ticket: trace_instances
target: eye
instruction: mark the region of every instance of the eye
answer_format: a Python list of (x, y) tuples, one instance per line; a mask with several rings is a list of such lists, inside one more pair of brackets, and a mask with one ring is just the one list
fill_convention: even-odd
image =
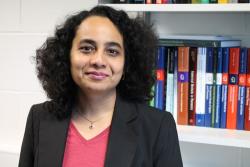
[(93, 52), (95, 49), (95, 47), (91, 46), (80, 46), (79, 48), (80, 52), (85, 53), (83, 54), (87, 54)]
[(113, 57), (118, 56), (120, 54), (119, 50), (111, 48), (108, 48), (110, 49), (106, 49), (108, 50), (106, 51), (108, 55), (112, 56)]

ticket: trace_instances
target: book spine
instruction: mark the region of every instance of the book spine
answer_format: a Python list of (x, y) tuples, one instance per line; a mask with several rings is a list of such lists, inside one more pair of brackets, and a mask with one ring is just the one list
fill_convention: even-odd
[(198, 48), (197, 59), (197, 79), (196, 90), (199, 90), (197, 91), (196, 92), (196, 125), (199, 126), (205, 126), (205, 105), (206, 81), (206, 54), (207, 48), (200, 47)]
[(177, 98), (178, 92), (177, 94), (178, 76), (178, 48), (176, 47), (174, 47), (174, 87), (173, 91), (174, 89), (173, 108), (173, 113), (175, 121), (177, 122), (177, 113), (178, 115), (177, 106), (178, 106), (177, 102)]
[(218, 0), (218, 3), (221, 4), (229, 3), (229, 1), (227, 0)]
[(155, 107), (161, 110), (163, 110), (164, 94), (164, 89), (165, 71), (164, 66), (165, 68), (165, 48), (164, 46), (160, 46), (159, 48), (158, 46), (158, 51), (156, 63), (157, 64), (156, 75), (157, 79), (156, 79), (155, 96)]
[(177, 107), (178, 112), (177, 119), (177, 123), (181, 125), (187, 125), (188, 123), (188, 84), (189, 80), (188, 76), (189, 66), (189, 47), (179, 47), (178, 50), (178, 93), (177, 91), (178, 95), (177, 103), (178, 109)]
[(209, 2), (209, 0), (201, 0), (201, 4), (208, 4)]
[(218, 0), (209, 0), (209, 3), (218, 3)]
[(250, 48), (248, 48), (247, 66), (247, 71), (246, 86), (246, 95), (245, 110), (245, 120), (244, 127), (245, 125), (244, 129), (250, 131)]
[(249, 3), (249, 0), (238, 0), (238, 3)]
[(228, 105), (227, 122), (226, 127), (229, 129), (236, 129), (237, 116), (237, 112), (238, 86), (238, 78), (239, 68), (239, 64), (240, 48), (230, 48), (230, 52), (229, 67), (229, 76), (228, 95)]
[[(250, 83), (249, 81), (249, 86), (246, 87), (246, 95), (245, 110), (245, 120), (244, 127), (245, 125), (244, 129), (250, 131)], [(250, 81), (250, 78), (248, 78), (249, 79)]]
[(221, 101), (221, 121), (220, 128), (226, 128), (226, 121), (227, 109), (227, 105), (228, 89), (228, 83), (229, 78), (228, 74), (229, 64), (229, 48), (222, 48), (223, 65), (222, 66), (222, 84)]
[(200, 2), (200, 0), (192, 0), (192, 2), (191, 0), (192, 4), (199, 4)]
[(195, 115), (196, 111), (195, 112), (196, 106), (195, 107), (196, 96), (195, 98), (196, 92), (196, 83), (197, 65), (197, 49), (196, 47), (192, 47), (191, 49), (190, 47), (189, 60), (189, 92), (188, 103), (189, 101), (188, 110), (188, 124), (191, 125), (195, 125), (196, 121), (195, 119)]
[(211, 119), (211, 127), (215, 127), (215, 123), (216, 107), (216, 97), (217, 99), (216, 95), (217, 91), (216, 88), (217, 90), (216, 82), (217, 78), (216, 80), (217, 74), (217, 60), (218, 52), (218, 48), (213, 48), (213, 78), (212, 93), (212, 104)]
[(220, 128), (221, 116), (221, 98), (222, 94), (221, 96), (222, 82), (222, 66), (223, 62), (222, 55), (222, 48), (218, 48), (217, 61), (217, 66), (216, 83), (216, 108), (215, 112), (214, 127), (216, 128)]
[(174, 61), (175, 55), (174, 48), (168, 47), (168, 55), (167, 72), (167, 76), (165, 77), (167, 77), (166, 81), (167, 79), (166, 90), (166, 102), (165, 107), (166, 105), (166, 111), (168, 111), (173, 114), (174, 110), (173, 108), (174, 104), (173, 105), (174, 89)]
[(152, 0), (146, 0), (146, 4), (152, 4)]
[(240, 50), (240, 54), (239, 71), (239, 88), (238, 97), (237, 120), (237, 129), (242, 130), (244, 129), (244, 118), (245, 108), (245, 104), (246, 98), (245, 100), (246, 90), (246, 81), (247, 63), (247, 48), (241, 48)]
[(213, 84), (213, 52), (213, 48), (209, 47), (208, 49), (207, 47), (207, 56), (206, 61), (207, 59), (206, 70), (206, 90), (205, 107), (205, 126), (207, 127), (211, 127), (211, 123), (212, 109), (212, 102)]

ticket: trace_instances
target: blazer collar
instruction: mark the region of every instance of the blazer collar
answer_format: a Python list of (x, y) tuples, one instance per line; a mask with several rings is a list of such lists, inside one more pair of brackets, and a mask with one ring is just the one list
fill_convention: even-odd
[(123, 100), (118, 96), (116, 100), (115, 109), (113, 116), (110, 133), (108, 145), (106, 154), (105, 167), (127, 167), (131, 166), (131, 165), (136, 149), (137, 142), (136, 141), (136, 135), (135, 131), (136, 127), (136, 123), (137, 111), (135, 105), (131, 104), (130, 103)]
[[(129, 167), (132, 162), (136, 149), (136, 136), (135, 132), (136, 122), (137, 113), (135, 105), (129, 103), (123, 100), (118, 96), (117, 96), (114, 113), (112, 120), (110, 134), (107, 149), (105, 163), (105, 167)], [(62, 165), (67, 136), (68, 127), (69, 127), (70, 118), (65, 119), (60, 121), (52, 116), (47, 116), (49, 117), (40, 122), (39, 136), (38, 161), (38, 167), (61, 167)]]
[(38, 167), (62, 167), (63, 158), (65, 146), (66, 145), (67, 133), (69, 125), (70, 118), (59, 120), (53, 116), (50, 115), (42, 121), (40, 122), (39, 137), (39, 145), (38, 152), (39, 150), (38, 157)]

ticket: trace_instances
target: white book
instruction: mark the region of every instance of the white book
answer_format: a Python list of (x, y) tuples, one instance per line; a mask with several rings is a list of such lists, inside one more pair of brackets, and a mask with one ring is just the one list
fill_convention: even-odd
[(204, 126), (205, 107), (205, 101), (206, 89), (205, 91), (206, 85), (206, 48), (202, 47), (200, 47), (198, 48), (197, 57), (197, 73), (196, 92), (196, 125), (199, 126)]

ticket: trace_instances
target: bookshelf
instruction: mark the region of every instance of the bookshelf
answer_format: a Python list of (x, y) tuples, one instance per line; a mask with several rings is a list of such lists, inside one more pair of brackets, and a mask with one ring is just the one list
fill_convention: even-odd
[[(208, 35), (221, 35), (232, 36), (233, 38), (242, 40), (242, 47), (250, 47), (250, 4), (179, 4), (111, 4), (110, 1), (99, 1), (99, 4), (106, 5), (119, 9), (125, 10), (129, 13), (140, 12), (146, 12), (147, 13), (146, 21), (153, 23), (160, 38), (166, 35), (181, 35), (186, 34), (193, 35), (197, 34)], [(248, 157), (250, 152), (250, 131), (224, 129), (190, 126), (177, 125), (177, 128), (184, 162), (185, 166), (200, 167), (214, 166), (215, 167), (223, 166), (232, 167), (236, 166), (241, 167), (249, 167), (250, 161)]]
[(104, 4), (115, 8), (122, 9), (129, 12), (136, 11), (141, 12), (139, 11), (146, 12), (177, 12), (181, 13), (186, 12), (190, 12), (194, 13), (199, 12), (250, 12), (250, 3), (248, 4)]
[(210, 144), (215, 145), (226, 146), (235, 147), (246, 148), (250, 149), (250, 131), (236, 130), (223, 129), (209, 128), (204, 127), (190, 126), (178, 125), (177, 127), (180, 141), (187, 142), (205, 144)]

